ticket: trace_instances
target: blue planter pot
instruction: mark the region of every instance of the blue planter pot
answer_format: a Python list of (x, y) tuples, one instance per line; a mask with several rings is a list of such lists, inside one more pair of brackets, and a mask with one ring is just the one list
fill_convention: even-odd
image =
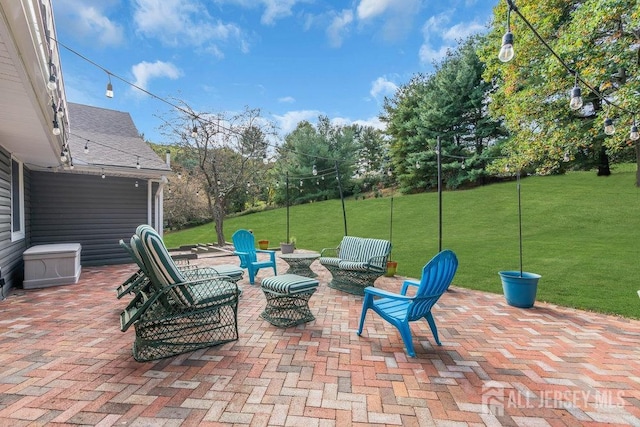
[(529, 308), (533, 306), (536, 298), (538, 280), (542, 277), (536, 273), (525, 272), (515, 271), (499, 271), (502, 282), (503, 290), (507, 303), (512, 306), (522, 308)]

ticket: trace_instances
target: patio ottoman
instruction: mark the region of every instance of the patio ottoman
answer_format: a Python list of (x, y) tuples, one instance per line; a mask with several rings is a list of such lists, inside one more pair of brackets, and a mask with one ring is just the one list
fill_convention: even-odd
[(261, 283), (261, 287), (267, 301), (265, 309), (260, 316), (275, 326), (282, 327), (289, 327), (314, 320), (315, 318), (309, 309), (308, 302), (311, 296), (316, 290), (318, 286), (318, 280), (293, 274), (284, 274), (263, 279)]

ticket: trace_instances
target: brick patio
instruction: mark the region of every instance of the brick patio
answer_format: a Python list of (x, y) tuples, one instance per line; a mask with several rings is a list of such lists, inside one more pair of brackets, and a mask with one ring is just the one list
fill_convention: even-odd
[[(370, 312), (361, 338), (355, 335), (362, 299), (327, 287), (329, 273), (316, 262), (312, 268), (319, 274), (320, 286), (309, 303), (316, 320), (290, 329), (278, 329), (259, 317), (266, 301), (260, 289), (243, 280), (238, 319), (240, 336), (238, 341), (155, 362), (137, 363), (132, 356), (133, 328), (123, 334), (119, 328), (119, 313), (130, 297), (116, 300), (114, 288), (135, 270), (133, 265), (84, 268), (79, 284), (38, 290), (14, 290), (0, 305), (0, 426), (78, 425), (189, 426), (194, 425), (311, 426), (389, 425), (420, 426), (512, 425), (517, 426), (640, 425), (640, 322), (538, 303), (531, 310), (508, 307), (501, 296), (453, 287), (433, 309), (443, 346), (435, 346), (426, 321), (411, 324), (418, 358), (407, 358), (399, 332)], [(197, 261), (200, 266), (237, 262), (235, 257), (208, 257)], [(402, 278), (379, 278), (377, 287), (398, 291)], [(264, 269), (257, 279), (271, 275)]]

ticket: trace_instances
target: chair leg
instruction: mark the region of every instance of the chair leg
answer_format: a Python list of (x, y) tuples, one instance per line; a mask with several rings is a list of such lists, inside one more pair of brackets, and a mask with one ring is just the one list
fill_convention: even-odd
[(431, 312), (429, 312), (425, 317), (429, 324), (437, 345), (440, 346), (442, 345), (439, 339), (436, 324)]
[(357, 335), (360, 336), (362, 332), (365, 319), (367, 311), (371, 306), (373, 302), (373, 296), (370, 294), (365, 294), (363, 301), (358, 331), (357, 330)]
[(250, 265), (247, 269), (249, 274), (249, 280), (251, 285), (254, 285), (255, 281), (255, 278), (256, 270), (254, 270)]
[(407, 352), (410, 357), (416, 357), (414, 348), (413, 341), (408, 321), (395, 325), (399, 331), (406, 348)]

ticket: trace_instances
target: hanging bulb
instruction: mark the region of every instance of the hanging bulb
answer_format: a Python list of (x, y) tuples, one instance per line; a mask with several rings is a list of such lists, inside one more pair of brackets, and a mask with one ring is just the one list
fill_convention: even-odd
[(635, 122), (635, 120), (634, 118), (634, 122), (632, 126), (631, 125), (630, 135), (630, 139), (633, 141), (640, 139), (640, 133), (638, 132), (638, 128)]
[(57, 82), (56, 75), (53, 73), (51, 73), (49, 79), (49, 80), (47, 83), (47, 88), (52, 91), (56, 90), (57, 88)]
[(53, 126), (52, 133), (57, 136), (61, 134), (61, 129), (60, 131), (59, 125), (57, 120), (54, 120), (53, 122)]
[(113, 98), (114, 95), (112, 83), (109, 80), (109, 82), (107, 85), (105, 95), (109, 98)]
[(313, 176), (317, 176), (318, 171), (317, 170), (315, 163), (313, 166), (312, 172)]
[(136, 168), (139, 169), (141, 169), (141, 166), (139, 160), (139, 156), (138, 156), (136, 164)]
[(89, 153), (88, 140), (85, 144), (84, 151), (85, 154), (88, 154)]
[(106, 176), (103, 169), (102, 170), (101, 178), (104, 179), (105, 179)]
[(60, 105), (56, 113), (58, 119), (62, 119), (64, 116), (64, 110), (62, 106), (63, 105)]
[(266, 154), (266, 152), (263, 156), (263, 164), (267, 165), (268, 163), (268, 158)]
[(513, 46), (513, 34), (508, 30), (504, 35), (502, 39), (502, 45), (498, 57), (499, 60), (503, 62), (508, 62), (512, 60), (515, 54)]
[(194, 125), (192, 131), (191, 136), (194, 138), (196, 138), (198, 134), (198, 131), (197, 126)]
[(563, 159), (563, 162), (569, 162), (570, 160), (569, 152), (567, 151), (565, 151)]
[(60, 157), (61, 162), (65, 162), (66, 160), (66, 155), (64, 151), (65, 150), (61, 150)]
[(420, 169), (421, 167), (420, 163), (417, 161), (416, 160), (415, 167), (416, 169)]
[(576, 110), (580, 109), (583, 105), (583, 100), (581, 94), (581, 89), (577, 85), (572, 88), (571, 92), (571, 96), (570, 103), (569, 105), (572, 110)]
[(137, 180), (135, 182), (135, 187), (138, 188), (139, 186), (139, 184)]
[(612, 120), (608, 117), (607, 116), (604, 122), (604, 131), (606, 135), (613, 135), (615, 132), (615, 127)]
[(304, 186), (303, 185), (303, 181), (301, 179), (300, 181), (300, 187)]
[(461, 169), (464, 169), (462, 170), (466, 169), (466, 164), (463, 160), (461, 163)]

